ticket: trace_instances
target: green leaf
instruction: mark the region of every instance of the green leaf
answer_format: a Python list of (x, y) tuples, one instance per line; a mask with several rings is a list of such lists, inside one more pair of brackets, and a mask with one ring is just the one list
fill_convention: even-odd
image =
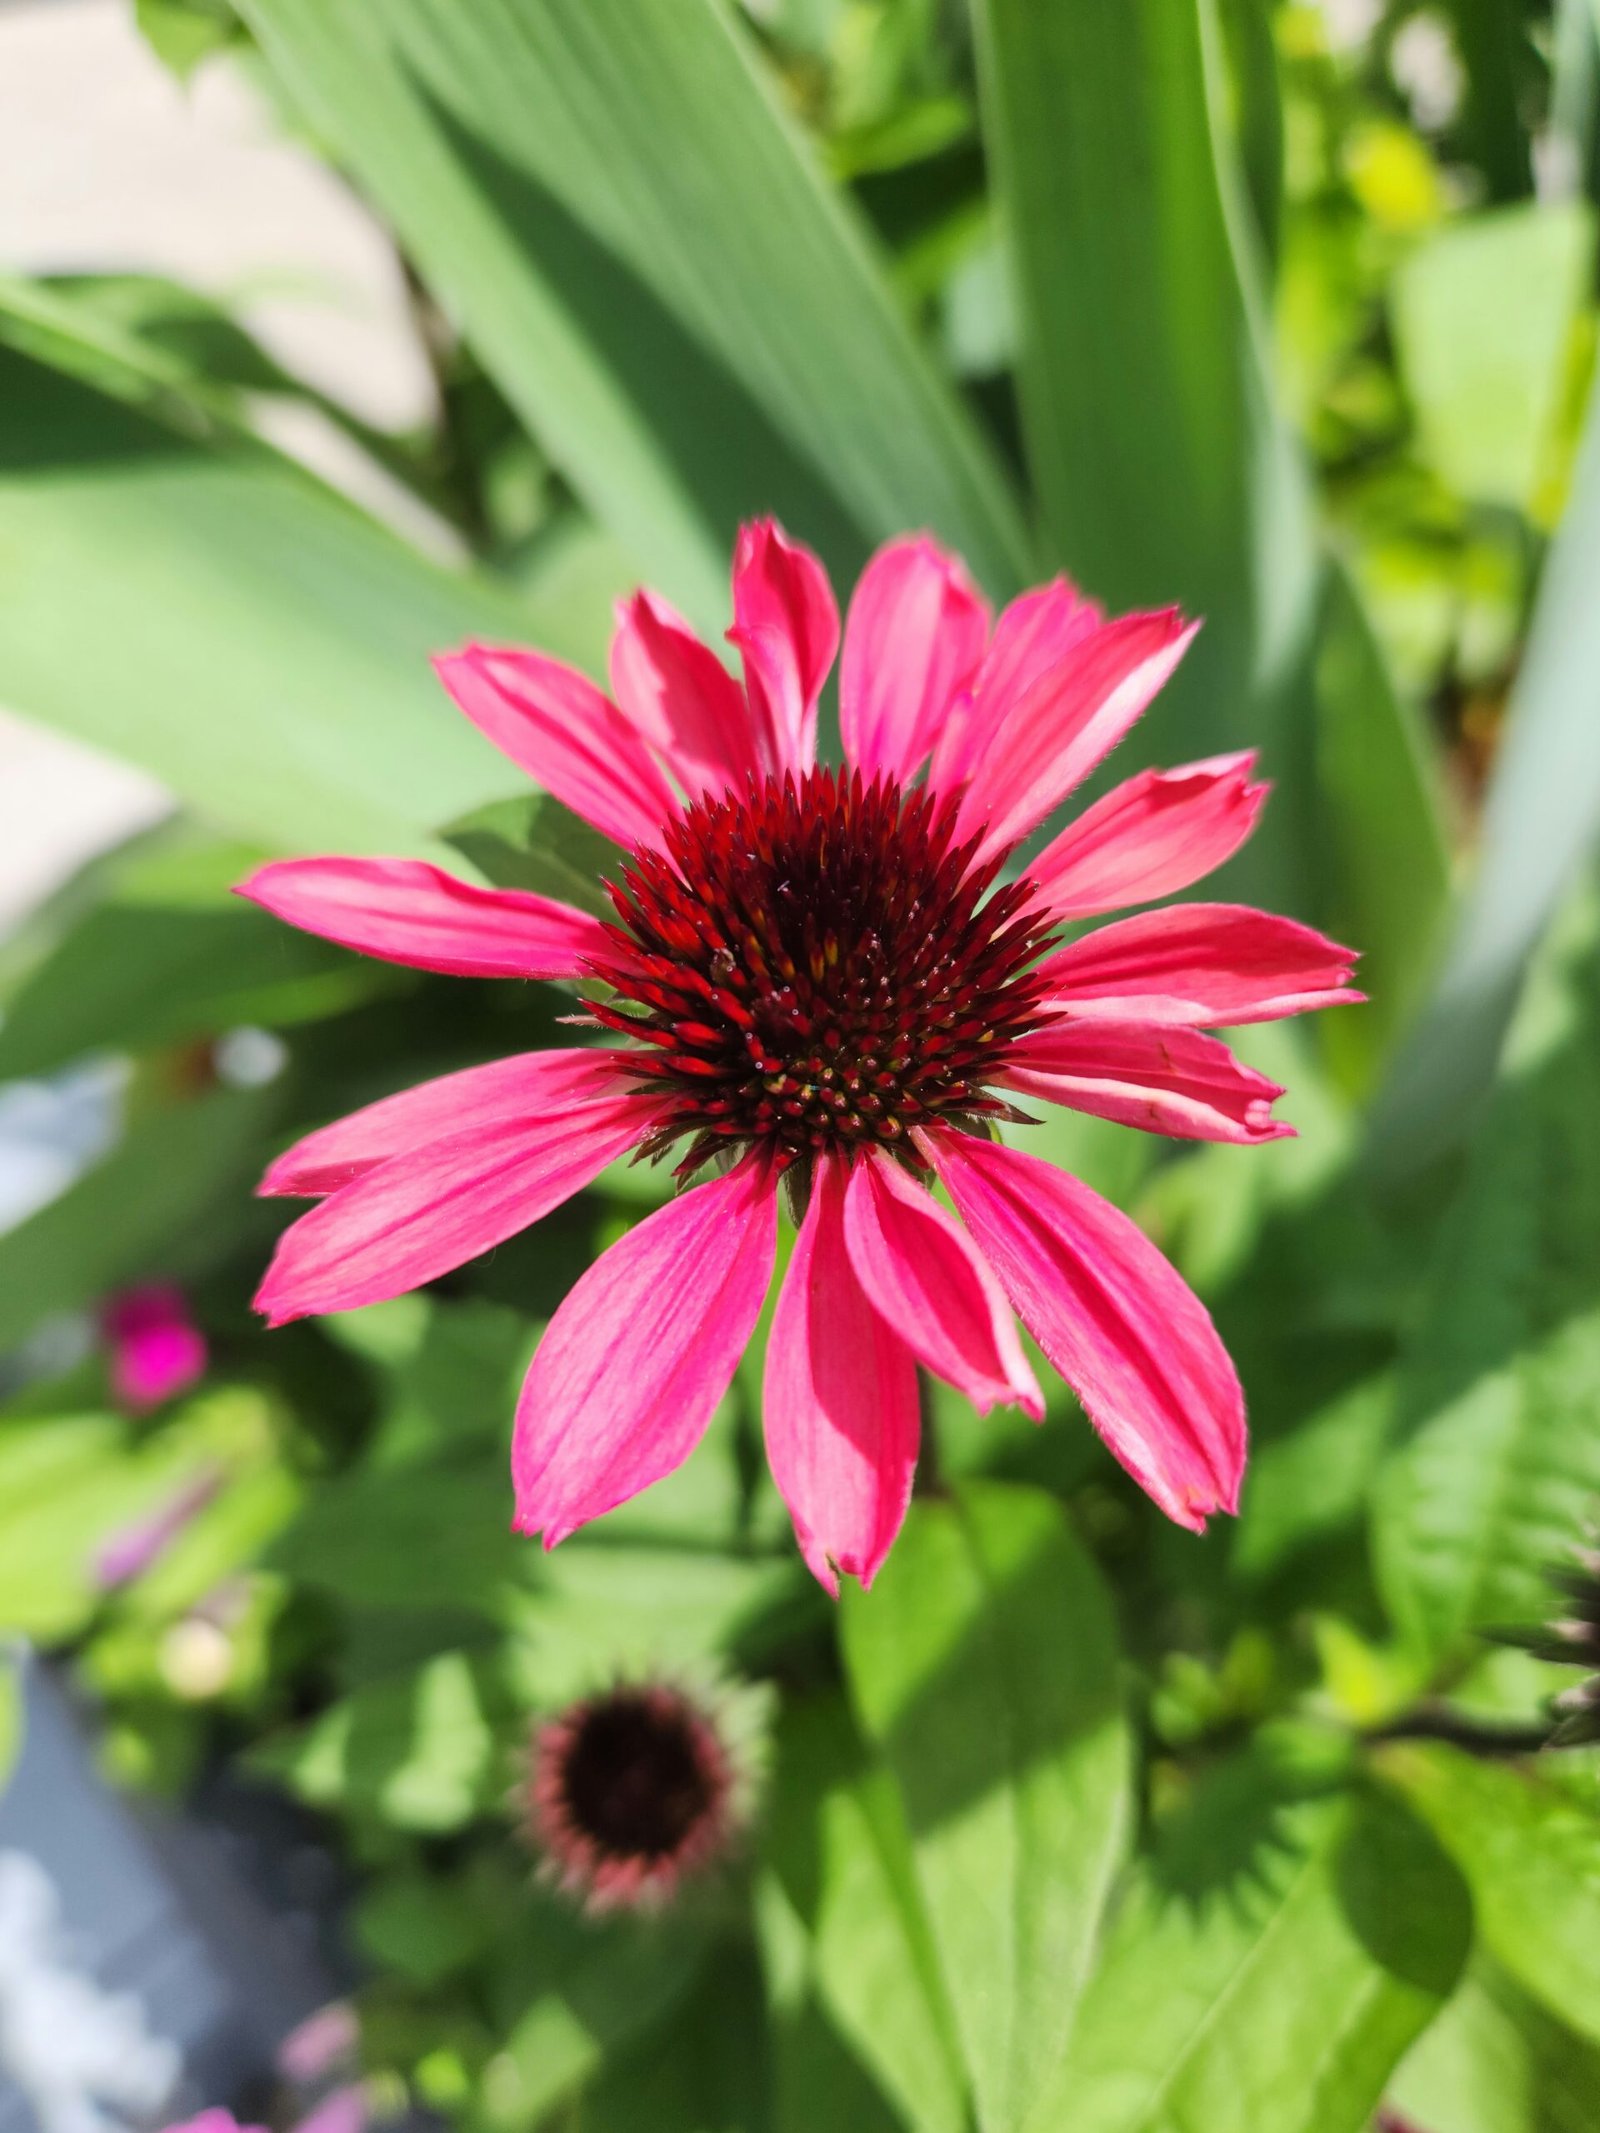
[(269, 1092), (222, 1092), (136, 1120), (112, 1152), (56, 1199), (0, 1238), (0, 1353), (16, 1345), (50, 1314), (81, 1309), (120, 1285), (137, 1279), (197, 1273), (209, 1265), (216, 1239), (211, 1223), (230, 1229), (243, 1220), (263, 1144)]
[(615, 911), (601, 883), (618, 870), (617, 847), (544, 793), (536, 792), (492, 804), (447, 827), (442, 835), (492, 885), (552, 896), (599, 915), (615, 918)]
[(162, 63), (184, 83), (206, 58), (242, 40), (242, 30), (228, 0), (136, 0), (135, 16), (139, 30)]
[(815, 1971), (813, 1942), (777, 1876), (768, 1872), (758, 1879), (755, 1894), (755, 1919), (767, 1988), (767, 2027), (771, 2040), (773, 2071), (772, 2133), (812, 2133), (824, 2125), (833, 2133), (912, 2133), (840, 2032), (823, 2001)]
[(1017, 516), (994, 462), (917, 345), (850, 211), (822, 181), (718, 0), (497, 0), (468, 10), (444, 0), (249, 0), (243, 10), (284, 83), (376, 200), (515, 408), (591, 509), (663, 587), (709, 625), (725, 614), (728, 549), (738, 517), (769, 509), (846, 566), (869, 540), (924, 522), (960, 547), (995, 592), (1007, 592), (1026, 559)]
[(141, 1443), (132, 1442), (126, 1423), (112, 1414), (56, 1413), (0, 1423), (0, 1632), (16, 1632), (44, 1645), (75, 1636), (91, 1619), (100, 1599), (95, 1558), (108, 1539), (161, 1510), (195, 1475), (198, 1463), (193, 1436), (167, 1429)]
[(309, 1498), (300, 1517), (271, 1550), (271, 1567), (358, 1606), (462, 1609), (498, 1616), (528, 1554), (529, 1545), (509, 1532), (510, 1476), (498, 1461), (451, 1465), (433, 1461), (390, 1470), (359, 1470), (331, 1481)]
[(0, 1080), (48, 1074), (89, 1051), (138, 1051), (249, 1025), (279, 1027), (334, 1014), (403, 979), (372, 958), (359, 958), (297, 931), (228, 893), (262, 856), (247, 847), (190, 841), (141, 853), (118, 873), (110, 893), (76, 922), (6, 998), (0, 1030)]
[(1247, 215), (1236, 173), (1219, 155), (1212, 114), (1222, 54), (1210, 7), (1191, 0), (1091, 0), (1053, 7), (1034, 0), (985, 0), (978, 13), (988, 139), (1013, 264), (1022, 329), (1020, 383), (1029, 461), (1054, 543), (1071, 573), (1113, 608), (1180, 602), (1208, 625), (1151, 716), (1147, 746), (1157, 759), (1186, 759), (1259, 737), (1246, 703), (1261, 682), (1260, 704), (1304, 642), (1316, 567), (1302, 473), (1270, 404), (1248, 261)]
[(1470, 1884), (1482, 1942), (1511, 1976), (1549, 2010), (1591, 2042), (1600, 2043), (1600, 1813), (1578, 1804), (1572, 1793), (1532, 1771), (1484, 1761), (1447, 1747), (1405, 1745), (1383, 1750), (1381, 1768), (1426, 1817)]
[[(585, 2089), (568, 2124), (580, 2133), (736, 2133), (769, 2127), (769, 2044), (763, 2019), (760, 1977), (748, 1950), (736, 1946), (718, 1947), (698, 1974), (692, 1999), (630, 2049), (609, 2054), (602, 2076)], [(852, 2133), (848, 2125), (820, 2111), (814, 2123), (827, 2126), (830, 2133)]]
[(410, 1677), (372, 1682), (329, 1708), (298, 1734), (258, 1745), (247, 1758), (257, 1769), (282, 1779), (306, 1804), (420, 1833), (443, 1834), (461, 1828), (502, 1792), (506, 1781), (496, 1727), (504, 1697), (488, 1668), (461, 1652), (442, 1653)]
[(1476, 874), (1426, 1009), (1399, 1059), (1374, 1124), (1377, 1157), (1395, 1177), (1407, 1175), (1461, 1140), (1489, 1090), (1531, 953), (1600, 833), (1600, 721), (1594, 717), (1594, 676), (1600, 669), (1600, 604), (1593, 591), (1600, 574), (1600, 393), (1592, 393), (1570, 501), (1544, 570), (1540, 595), (1485, 810)]
[(385, 1967), (426, 1988), (458, 1972), (481, 1952), (489, 1926), (471, 1891), (460, 1879), (447, 1878), (408, 1867), (371, 1883), (361, 1895), (354, 1913), (354, 1932), (362, 1949)]
[(888, 1772), (869, 1763), (842, 1707), (831, 1702), (793, 1707), (776, 1741), (777, 1794), (767, 1814), (767, 1853), (811, 1938), (816, 1994), (835, 2026), (920, 2133), (967, 2133), (966, 2081), (952, 2015), (917, 1885), (903, 1806)]
[(1591, 280), (1595, 246), (1594, 215), (1584, 202), (1520, 206), (1452, 222), (1403, 261), (1391, 289), (1399, 363), (1416, 413), (1423, 451), (1449, 486), (1467, 498), (1510, 506), (1538, 517), (1554, 471), (1552, 459), (1567, 386), (1568, 343)]
[(1588, 893), (1573, 905), (1524, 1003), (1511, 1072), (1473, 1144), (1463, 1188), (1444, 1225), (1422, 1317), (1403, 1357), (1398, 1399), (1404, 1441), (1379, 1474), (1374, 1501), (1374, 1544), (1379, 1583), (1393, 1618), (1420, 1655), (1439, 1663), (1464, 1648), (1472, 1631), (1532, 1625), (1548, 1613), (1550, 1573), (1569, 1553), (1600, 1495), (1600, 1435), (1593, 1424), (1600, 1391), (1600, 1089), (1600, 898)]
[(1153, 1856), (1135, 1878), (1080, 2010), (1070, 2046), (1030, 2122), (1030, 2133), (1071, 2126), (1073, 2133), (1362, 2133), (1394, 2064), (1451, 1991), (1467, 1949), (1471, 1920), (1461, 1881), (1424, 1830), (1389, 1803), (1348, 1796), (1295, 1801), (1266, 1769), (1247, 1761), (1217, 1772), (1158, 1838)]
[(1527, 30), (1528, 13), (1520, 0), (1447, 0), (1446, 10), (1466, 77), (1464, 103), (1460, 124), (1467, 159), (1483, 174), (1492, 198), (1513, 200), (1531, 191), (1533, 178), (1531, 142), (1521, 111), (1532, 83), (1535, 61)]
[(1346, 1060), (1363, 1083), (1411, 1018), (1434, 966), (1442, 926), (1449, 908), (1450, 876), (1437, 782), (1425, 733), (1396, 688), (1367, 615), (1345, 572), (1336, 566), (1328, 574), (1315, 666), (1315, 754), (1321, 874), (1318, 915), (1335, 936), (1356, 946), (1362, 957), (1360, 982), (1369, 1002), (1359, 1012), (1328, 1017), (1319, 1035), (1335, 1060)]
[(1063, 2042), (1089, 1966), (1103, 1906), (1128, 1823), (1129, 1744), (1119, 1698), (1116, 1642), (1106, 1594), (1055, 1502), (1038, 1491), (973, 1483), (951, 1502), (918, 1502), (871, 1594), (849, 1593), (841, 1618), (847, 1676), (866, 1733), (879, 1745), (903, 1797), (921, 1889), (986, 2133), (1020, 2126)]
[(558, 1702), (582, 1692), (619, 1670), (644, 1670), (664, 1664), (690, 1667), (747, 1652), (759, 1657), (782, 1632), (819, 1613), (804, 1572), (790, 1556), (749, 1559), (686, 1548), (627, 1545), (596, 1538), (542, 1556), (532, 1542), (521, 1539), (526, 1576), (536, 1587), (516, 1605), (518, 1680), (526, 1695), (541, 1702)]
[(1389, 2101), (1407, 2119), (1438, 2133), (1592, 2133), (1596, 2097), (1600, 2095), (1600, 2051), (1548, 2016), (1493, 1962), (1479, 1955), (1446, 2009), (1421, 2037), (1390, 2084)]
[(154, 772), (218, 828), (276, 849), (425, 850), (430, 829), (518, 788), (520, 776), (452, 709), (428, 667), (429, 654), (471, 635), (533, 640), (563, 656), (593, 659), (602, 641), (601, 618), (512, 599), (437, 568), (287, 461), (244, 438), (204, 442), (0, 345), (0, 597), (7, 619), (0, 645), (0, 698), (20, 714), (60, 728)]
[(659, 1919), (623, 1916), (610, 1920), (585, 1918), (553, 1897), (531, 1902), (519, 1922), (510, 1954), (514, 1968), (498, 1987), (504, 1997), (521, 1990), (522, 2006), (484, 2084), (484, 2115), (489, 2126), (526, 2126), (541, 2120), (557, 2103), (592, 2079), (615, 2053), (659, 2029), (693, 1991), (705, 1965), (709, 1937), (706, 1922), (680, 1910)]

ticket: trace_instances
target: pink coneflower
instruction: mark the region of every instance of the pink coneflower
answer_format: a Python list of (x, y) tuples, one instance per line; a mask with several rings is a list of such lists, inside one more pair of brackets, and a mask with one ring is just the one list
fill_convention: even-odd
[(272, 1322), (379, 1301), (442, 1275), (557, 1207), (625, 1150), (677, 1151), (680, 1178), (711, 1173), (637, 1226), (582, 1275), (546, 1330), (518, 1404), (513, 1461), (518, 1527), (555, 1542), (675, 1469), (697, 1443), (754, 1329), (774, 1268), (778, 1182), (787, 1180), (800, 1228), (771, 1331), (764, 1398), (768, 1457), (810, 1566), (831, 1591), (843, 1571), (870, 1582), (903, 1519), (917, 1453), (919, 1362), (987, 1408), (1004, 1399), (1043, 1413), (1012, 1310), (1075, 1391), (1112, 1451), (1169, 1516), (1192, 1529), (1236, 1501), (1247, 1440), (1239, 1381), (1203, 1307), (1135, 1224), (1068, 1174), (988, 1137), (1018, 1098), (1057, 1103), (1177, 1137), (1253, 1143), (1291, 1131), (1270, 1115), (1280, 1089), (1203, 1031), (1349, 1001), (1350, 953), (1292, 920), (1217, 903), (1145, 911), (1059, 946), (1060, 924), (1181, 890), (1231, 856), (1251, 831), (1265, 793), (1245, 753), (1133, 778), (1096, 803), (1008, 882), (1008, 856), (1121, 740), (1174, 668), (1193, 633), (1173, 609), (1109, 620), (1061, 579), (1022, 596), (994, 624), (959, 562), (922, 536), (889, 543), (863, 573), (844, 632), (840, 703), (846, 769), (815, 764), (816, 705), (840, 638), (835, 603), (818, 559), (766, 522), (743, 530), (733, 564), (733, 604), (743, 688), (663, 600), (643, 592), (619, 608), (610, 700), (580, 674), (538, 653), (474, 646), (436, 662), (456, 703), (513, 761), (620, 846), (609, 923), (538, 895), (472, 886), (416, 860), (312, 859), (264, 866), (243, 891), (290, 922), (359, 950), (435, 971), (586, 982), (610, 1046), (527, 1053), (429, 1082), (312, 1134), (271, 1166), (262, 1190), (322, 1200), (285, 1233), (257, 1301)]
[(727, 1856), (745, 1820), (744, 1779), (712, 1708), (686, 1690), (660, 1682), (621, 1684), (572, 1705), (537, 1729), (524, 1801), (528, 1834), (557, 1885), (591, 1911), (656, 1908), (673, 1898), (684, 1882), (704, 1873)]
[(204, 1374), (208, 1358), (207, 1344), (179, 1288), (164, 1284), (148, 1284), (121, 1291), (107, 1302), (101, 1314), (102, 1331), (108, 1346), (111, 1390), (118, 1405), (135, 1415), (149, 1412), (190, 1387)]

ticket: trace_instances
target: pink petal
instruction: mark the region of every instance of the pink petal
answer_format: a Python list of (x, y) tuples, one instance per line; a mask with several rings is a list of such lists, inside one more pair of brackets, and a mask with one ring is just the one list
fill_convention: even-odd
[[(651, 1101), (619, 1088), (608, 1054), (527, 1055), (522, 1106), (513, 1117), (490, 1108), (442, 1137), (376, 1163), (291, 1225), (282, 1237), (254, 1303), (274, 1326), (305, 1315), (357, 1308), (419, 1287), (504, 1241), (558, 1207), (648, 1132)], [(575, 1086), (570, 1061), (578, 1057), (592, 1061), (588, 1090)]]
[(1040, 888), (1034, 907), (1057, 920), (1079, 918), (1159, 899), (1183, 890), (1228, 860), (1250, 836), (1270, 787), (1249, 778), (1257, 756), (1247, 751), (1167, 771), (1149, 769), (1118, 786), (1061, 832), (1027, 867), (1027, 874)]
[(1039, 964), (1036, 976), (1050, 987), (1049, 1004), (1074, 1016), (1180, 1025), (1240, 1025), (1361, 1000), (1347, 985), (1356, 955), (1301, 923), (1246, 907), (1195, 903), (1166, 907), (1103, 926)]
[(1069, 1018), (1019, 1038), (1008, 1049), (1000, 1079), (1011, 1090), (1144, 1130), (1180, 1138), (1240, 1143), (1264, 1141), (1293, 1135), (1294, 1127), (1272, 1118), (1271, 1107), (1284, 1089), (1239, 1061), (1224, 1043), (1190, 1028)]
[(775, 1252), (775, 1198), (770, 1170), (749, 1156), (729, 1175), (694, 1188), (641, 1222), (583, 1273), (551, 1321), (529, 1370), (518, 1407), (512, 1455), (517, 1530), (543, 1533), (546, 1548), (676, 1469), (698, 1442), (732, 1378), (765, 1299)]
[(840, 1573), (853, 1574), (869, 1586), (903, 1521), (911, 1489), (921, 1429), (913, 1352), (872, 1305), (854, 1270), (844, 1234), (844, 1171), (835, 1160), (816, 1164), (811, 1197), (776, 1307), (769, 1343), (764, 1388), (765, 1433), (770, 1471), (790, 1511), (804, 1558), (826, 1590), (837, 1595)]
[(946, 1130), (918, 1136), (961, 1214), (1044, 1353), (1073, 1389), (1113, 1454), (1171, 1519), (1199, 1532), (1213, 1510), (1235, 1510), (1246, 1452), (1245, 1408), (1237, 1376), (1204, 1306), (1134, 1223), (1074, 1178), (1044, 1161), (980, 1139)]
[(973, 587), (962, 563), (923, 534), (890, 542), (875, 553), (858, 582), (846, 620), (840, 687), (841, 730), (845, 759), (869, 779), (880, 772), (903, 783), (920, 767), (941, 731), (952, 699), (969, 683), (983, 655), (988, 633), (988, 607)]
[(459, 652), (435, 658), (435, 670), (461, 711), (507, 756), (564, 805), (625, 848), (656, 845), (664, 824), (679, 814), (679, 803), (641, 733), (584, 675), (537, 652), (472, 644)]
[(824, 565), (808, 548), (789, 539), (772, 519), (764, 519), (741, 526), (733, 563), (733, 627), (727, 635), (742, 653), (750, 707), (770, 768), (802, 773), (814, 764), (817, 701), (839, 645), (839, 618)]
[(1018, 1403), (1037, 1421), (1045, 1410), (1036, 1380), (1023, 1355), (1012, 1314), (994, 1276), (957, 1222), (891, 1158), (874, 1150), (853, 1165), (845, 1195), (844, 1234), (854, 1273), (873, 1306), (925, 1365), (962, 1391), (982, 1414), (1001, 1401)]
[(1176, 608), (1120, 617), (1080, 637), (987, 732), (958, 815), (958, 836), (981, 835), (980, 860), (1012, 847), (1060, 803), (1126, 734), (1173, 671), (1198, 625), (1185, 626)]
[(986, 654), (970, 688), (952, 705), (937, 740), (928, 783), (939, 791), (953, 791), (968, 778), (991, 732), (1032, 686), (1064, 659), (1071, 647), (1099, 626), (1103, 618), (1098, 606), (1083, 599), (1064, 576), (1022, 594), (1002, 611)]
[(377, 1101), (304, 1137), (271, 1163), (258, 1188), (260, 1196), (319, 1197), (334, 1193), (382, 1163), (471, 1131), (526, 1123), (598, 1095), (627, 1070), (629, 1055), (619, 1050), (570, 1048), (513, 1055), (439, 1077)]
[(268, 862), (236, 890), (290, 924), (359, 952), (413, 967), (462, 976), (569, 979), (584, 975), (590, 957), (606, 950), (609, 940), (597, 919), (559, 901), (521, 891), (474, 886), (424, 862), (403, 859), (330, 857)]
[(742, 788), (750, 776), (764, 768), (744, 693), (713, 651), (699, 639), (669, 603), (646, 590), (619, 604), (610, 655), (611, 682), (618, 704), (641, 733), (657, 748), (691, 799), (708, 789), (719, 798), (728, 787)]

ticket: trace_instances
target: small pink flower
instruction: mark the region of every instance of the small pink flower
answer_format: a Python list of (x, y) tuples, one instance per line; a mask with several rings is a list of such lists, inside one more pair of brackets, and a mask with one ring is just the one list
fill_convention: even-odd
[(1147, 910), (1059, 946), (1059, 925), (1183, 889), (1230, 857), (1252, 830), (1266, 792), (1245, 753), (1134, 777), (1097, 802), (1009, 882), (1006, 860), (1126, 734), (1177, 664), (1194, 632), (1173, 609), (1107, 620), (1062, 579), (1023, 595), (994, 623), (959, 562), (922, 535), (889, 543), (863, 573), (842, 636), (842, 771), (815, 763), (816, 704), (840, 641), (837, 610), (821, 563), (768, 521), (743, 530), (734, 559), (733, 606), (743, 688), (665, 602), (645, 592), (619, 607), (609, 698), (582, 676), (539, 653), (473, 645), (436, 663), (459, 708), (538, 782), (621, 846), (607, 923), (539, 895), (470, 886), (415, 860), (313, 859), (264, 866), (242, 891), (291, 922), (364, 952), (436, 971), (588, 982), (608, 1046), (523, 1054), (423, 1084), (310, 1135), (271, 1166), (262, 1190), (322, 1201), (284, 1234), (257, 1301), (272, 1322), (372, 1303), (437, 1278), (551, 1211), (626, 1150), (679, 1151), (679, 1176), (714, 1172), (637, 1226), (580, 1277), (543, 1336), (518, 1405), (513, 1460), (518, 1527), (555, 1542), (675, 1469), (697, 1443), (757, 1322), (774, 1267), (777, 1187), (786, 1178), (801, 1221), (769, 1343), (764, 1404), (769, 1460), (810, 1566), (831, 1591), (844, 1571), (870, 1582), (902, 1521), (918, 1449), (917, 1365), (942, 1375), (984, 1410), (1004, 1399), (1043, 1414), (1012, 1311), (1074, 1389), (1111, 1450), (1170, 1517), (1193, 1529), (1236, 1502), (1247, 1442), (1240, 1384), (1203, 1307), (1136, 1225), (1070, 1176), (986, 1136), (1018, 1098), (1055, 1102), (1172, 1137), (1250, 1143), (1291, 1132), (1271, 1114), (1281, 1090), (1204, 1032), (1350, 1001), (1351, 954), (1301, 923), (1215, 903)]
[(572, 1705), (537, 1729), (525, 1797), (527, 1833), (556, 1884), (592, 1912), (656, 1909), (671, 1900), (685, 1881), (702, 1875), (727, 1856), (745, 1821), (747, 1782), (711, 1708), (683, 1689), (659, 1682), (622, 1684)]
[(129, 1288), (110, 1299), (102, 1313), (102, 1329), (109, 1348), (111, 1389), (118, 1404), (132, 1414), (146, 1413), (187, 1389), (203, 1375), (209, 1358), (205, 1338), (191, 1315), (182, 1292), (174, 1286), (153, 1284)]

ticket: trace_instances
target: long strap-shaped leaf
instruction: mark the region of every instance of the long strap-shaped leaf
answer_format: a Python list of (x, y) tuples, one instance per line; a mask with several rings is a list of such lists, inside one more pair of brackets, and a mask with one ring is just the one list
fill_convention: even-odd
[(1414, 1169), (1458, 1140), (1490, 1086), (1532, 952), (1584, 858), (1600, 841), (1600, 538), (1600, 393), (1594, 394), (1565, 519), (1551, 551), (1486, 810), (1477, 871), (1433, 997), (1397, 1067), (1374, 1126), (1379, 1159), (1395, 1175)]
[(628, 544), (648, 574), (708, 622), (723, 616), (729, 539), (738, 516), (770, 509), (848, 568), (868, 542), (910, 525), (926, 525), (963, 549), (993, 593), (1008, 592), (1027, 559), (1020, 523), (996, 464), (918, 347), (854, 221), (814, 170), (717, 0), (276, 0), (246, 0), (244, 10), (283, 79), (389, 217), (513, 404), (603, 523)]
[(476, 633), (533, 635), (574, 657), (594, 657), (604, 641), (559, 605), (529, 605), (436, 567), (292, 463), (250, 439), (218, 432), (203, 442), (0, 344), (0, 703), (151, 770), (211, 822), (267, 846), (306, 849), (421, 849), (431, 829), (526, 783), (455, 714), (429, 671), (427, 654)]
[(1248, 689), (1294, 654), (1309, 622), (1315, 558), (1301, 474), (1273, 412), (1243, 264), (1249, 238), (1242, 191), (1215, 153), (1206, 36), (1216, 39), (1208, 5), (1192, 0), (980, 0), (986, 118), (1016, 282), (1022, 336), (1021, 383), (1030, 461), (1052, 537), (1070, 571), (1115, 607), (1177, 600), (1207, 618), (1206, 632), (1151, 725), (1190, 754), (1239, 743)]

